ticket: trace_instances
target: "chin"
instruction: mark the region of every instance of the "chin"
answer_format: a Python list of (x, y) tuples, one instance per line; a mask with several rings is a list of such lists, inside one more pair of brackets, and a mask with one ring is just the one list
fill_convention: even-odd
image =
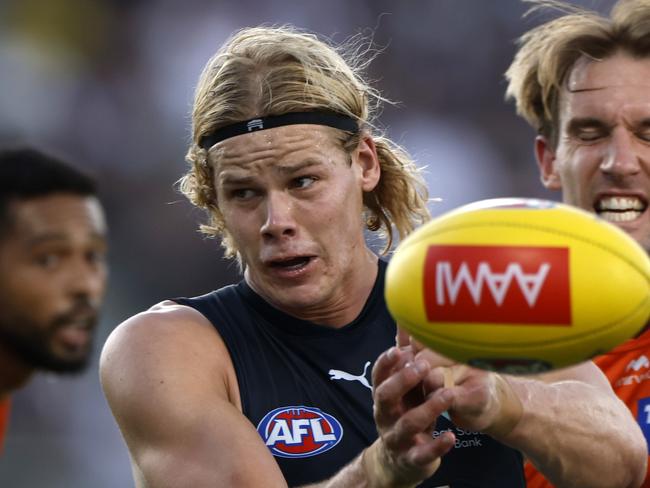
[(270, 300), (274, 303), (276, 307), (297, 310), (299, 311), (303, 309), (307, 310), (319, 306), (325, 299), (326, 296), (319, 287), (309, 288), (304, 286), (296, 288), (283, 290), (283, 293), (273, 293), (269, 295)]
[(317, 304), (322, 300), (322, 296), (315, 296), (315, 294), (309, 294), (297, 292), (289, 293), (272, 296), (272, 300), (279, 306), (294, 309), (307, 309)]
[(76, 374), (85, 371), (89, 363), (89, 355), (85, 355), (82, 357), (76, 357), (72, 358), (68, 357), (64, 358), (58, 357), (52, 357), (48, 363), (42, 368), (55, 373), (64, 374)]

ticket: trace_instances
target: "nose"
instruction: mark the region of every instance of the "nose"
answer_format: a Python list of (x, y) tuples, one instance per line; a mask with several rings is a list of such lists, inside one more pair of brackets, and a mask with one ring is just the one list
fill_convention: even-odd
[(629, 133), (626, 129), (619, 127), (612, 132), (611, 141), (601, 164), (601, 170), (606, 174), (616, 177), (621, 177), (633, 175), (640, 171), (640, 165), (639, 156), (634, 139), (634, 135)]
[(76, 261), (74, 266), (71, 266), (68, 275), (68, 293), (75, 298), (82, 298), (87, 300), (91, 303), (98, 305), (104, 293), (107, 274), (106, 265), (102, 262), (89, 261), (85, 256), (80, 256)]
[(267, 196), (264, 207), (265, 215), (263, 224), (260, 230), (260, 232), (265, 239), (278, 239), (295, 236), (297, 229), (296, 223), (294, 217), (294, 211), (291, 197), (284, 192), (280, 191), (270, 191)]

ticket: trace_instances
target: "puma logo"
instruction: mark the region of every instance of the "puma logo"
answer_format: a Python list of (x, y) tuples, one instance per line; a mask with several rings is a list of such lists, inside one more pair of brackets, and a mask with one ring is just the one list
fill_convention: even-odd
[(371, 363), (369, 360), (365, 364), (362, 374), (357, 376), (347, 372), (339, 370), (333, 369), (329, 370), (330, 379), (335, 380), (358, 381), (367, 388), (372, 390), (371, 386), (366, 378), (366, 373), (368, 368)]

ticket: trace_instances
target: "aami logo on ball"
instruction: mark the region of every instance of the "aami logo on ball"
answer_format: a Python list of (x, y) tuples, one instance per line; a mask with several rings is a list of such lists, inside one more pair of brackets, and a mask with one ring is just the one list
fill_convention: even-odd
[(569, 275), (569, 253), (568, 248), (516, 246), (468, 246), (432, 245), (428, 249), (424, 265), (424, 297), (427, 319), (432, 322), (513, 323), (556, 325), (571, 325), (571, 309)]
[(257, 430), (274, 456), (296, 458), (313, 456), (329, 450), (339, 443), (343, 436), (343, 429), (337, 419), (317, 408), (300, 406), (279, 407), (267, 413), (257, 426)]

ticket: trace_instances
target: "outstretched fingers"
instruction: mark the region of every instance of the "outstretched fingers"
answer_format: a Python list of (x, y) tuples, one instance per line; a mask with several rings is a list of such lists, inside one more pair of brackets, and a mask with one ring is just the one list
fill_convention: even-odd
[(431, 433), (421, 433), (417, 435), (417, 443), (409, 450), (407, 455), (409, 463), (422, 469), (429, 469), (429, 471), (425, 476), (427, 477), (432, 475), (439, 465), (440, 458), (451, 450), (454, 446), (456, 440), (455, 436), (452, 432), (448, 431), (435, 438), (432, 437)]
[(440, 458), (454, 446), (456, 436), (451, 432), (444, 432), (434, 438), (432, 431), (439, 416), (450, 407), (454, 399), (453, 389), (439, 388), (425, 396), (424, 391), (425, 380), (432, 371), (431, 363), (426, 360), (415, 360), (411, 347), (401, 348), (395, 347), (381, 355), (376, 362), (373, 371), (373, 391), (375, 420), (380, 437), (378, 449), (382, 471), (395, 486), (423, 481), (434, 473), (440, 464)]
[(396, 451), (410, 449), (410, 446), (415, 445), (415, 452), (429, 452), (437, 457), (445, 452), (439, 453), (438, 448), (444, 449), (447, 440), (451, 440), (453, 445), (453, 435), (444, 437), (441, 442), (436, 442), (432, 435), (432, 431), (439, 416), (445, 411), (449, 409), (453, 400), (452, 391), (444, 389), (431, 394), (419, 405), (405, 412), (395, 423), (394, 428), (387, 432), (384, 437), (384, 441), (389, 449)]
[[(375, 419), (379, 429), (391, 426), (410, 407), (407, 403), (407, 394), (420, 385), (430, 370), (429, 364), (425, 361), (407, 361), (400, 366), (402, 361), (387, 357), (387, 363), (384, 364), (381, 356), (375, 365), (373, 372), (374, 398)], [(388, 367), (389, 362), (395, 365), (388, 370), (390, 374), (385, 375), (383, 369)]]
[(382, 383), (396, 371), (403, 368), (406, 363), (413, 361), (414, 357), (410, 347), (408, 346), (404, 347), (394, 346), (381, 354), (376, 361), (373, 367), (372, 374), (372, 384), (376, 387)]
[(429, 478), (439, 468), (441, 461), (441, 457), (453, 448), (455, 441), (455, 436), (451, 431), (445, 432), (435, 438), (432, 434), (432, 430), (439, 415), (448, 408), (450, 399), (443, 391), (432, 394), (420, 405), (409, 410), (399, 419), (391, 429), (386, 430), (382, 439), (390, 468), (393, 473), (393, 478), (397, 480), (408, 480), (416, 482)]

